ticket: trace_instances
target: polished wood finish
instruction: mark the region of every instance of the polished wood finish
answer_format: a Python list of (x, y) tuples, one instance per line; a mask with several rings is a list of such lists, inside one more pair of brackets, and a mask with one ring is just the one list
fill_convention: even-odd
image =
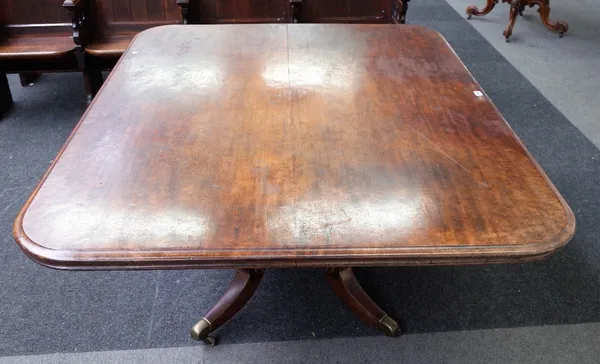
[[(504, 35), (507, 42), (509, 42), (518, 15), (523, 15), (523, 12), (526, 6), (532, 7), (537, 5), (539, 7), (538, 11), (542, 23), (549, 29), (558, 32), (561, 38), (568, 30), (568, 24), (563, 21), (552, 22), (549, 18), (550, 8), (549, 0), (502, 0), (503, 3), (507, 3), (510, 5), (509, 16), (509, 22), (503, 32)], [(471, 19), (472, 15), (481, 16), (488, 14), (498, 2), (498, 0), (486, 0), (486, 6), (480, 11), (476, 6), (468, 6), (466, 10), (467, 18)]]
[(394, 336), (399, 332), (398, 324), (393, 320), (367, 295), (358, 282), (351, 268), (332, 268), (327, 271), (327, 275), (328, 281), (336, 294), (356, 315), (369, 325), (382, 331), (388, 336)]
[(482, 90), (440, 34), (420, 26), (369, 25), (264, 25), (172, 26), (153, 28), (140, 34), (125, 54), (24, 207), (14, 225), (15, 238), (28, 255), (44, 265), (69, 269), (329, 266), (453, 264), (526, 261), (547, 256), (563, 246), (574, 234), (575, 220), (568, 206), (485, 94), (475, 94)]
[(50, 58), (58, 58), (72, 55), (75, 47), (70, 36), (44, 36), (42, 37), (12, 37), (8, 39), (0, 44), (0, 60), (17, 60), (31, 58), (41, 59)]
[(114, 58), (116, 59), (120, 57), (127, 48), (131, 42), (135, 34), (132, 33), (128, 34), (121, 34), (111, 35), (99, 38), (94, 41), (90, 46), (86, 48), (86, 52), (94, 56), (103, 57)]

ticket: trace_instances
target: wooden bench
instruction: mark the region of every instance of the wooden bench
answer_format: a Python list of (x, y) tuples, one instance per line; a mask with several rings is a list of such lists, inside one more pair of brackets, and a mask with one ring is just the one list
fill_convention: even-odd
[(73, 71), (78, 69), (75, 54), (75, 45), (72, 39), (72, 25), (67, 12), (62, 8), (63, 0), (47, 0), (43, 2), (32, 0), (5, 0), (6, 2), (0, 10), (0, 116), (5, 113), (12, 103), (12, 98), (6, 75), (8, 73), (21, 73), (21, 83), (25, 85), (31, 83), (35, 78), (35, 73), (31, 71), (42, 72)]
[[(189, 23), (201, 24), (212, 23), (287, 23), (291, 22), (314, 23), (403, 23), (408, 1), (394, 0), (291, 0), (187, 0), (184, 11), (187, 16)], [(392, 14), (396, 14), (395, 19)]]
[[(99, 70), (111, 69), (126, 49), (135, 35), (141, 31), (156, 26), (178, 23), (190, 24), (259, 23), (284, 23), (295, 22), (318, 23), (404, 23), (408, 0), (345, 0), (341, 1), (301, 0), (132, 0), (125, 2), (118, 0), (95, 0), (93, 6), (85, 10), (89, 15), (82, 26), (87, 28), (85, 33), (91, 36), (74, 40), (86, 51), (82, 61), (86, 73), (93, 76), (85, 77), (94, 81), (90, 88), (92, 95), (96, 93), (102, 82)], [(87, 3), (91, 0), (80, 0)]]
[[(112, 68), (129, 45), (134, 36), (145, 29), (157, 26), (170, 24), (183, 23), (181, 7), (177, 4), (183, 0), (131, 0), (127, 1), (117, 0), (81, 0), (79, 9), (83, 15), (82, 21), (78, 25), (79, 29), (74, 29), (74, 43), (83, 50), (80, 60), (82, 70), (88, 75), (91, 82), (88, 98), (92, 97), (98, 90), (102, 83), (101, 70), (107, 70)], [(78, 32), (86, 35), (82, 37), (75, 36)]]
[[(5, 73), (19, 73), (35, 71), (82, 71), (89, 102), (103, 83), (101, 71), (111, 69), (126, 49), (135, 35), (148, 28), (167, 24), (264, 23), (290, 22), (325, 23), (403, 23), (408, 0), (331, 0), (327, 1), (313, 0), (83, 0), (47, 0), (43, 2), (32, 0), (7, 0), (9, 5), (1, 9), (0, 48), (0, 115), (8, 108), (12, 100)], [(32, 76), (22, 75), (22, 84), (31, 83)]]

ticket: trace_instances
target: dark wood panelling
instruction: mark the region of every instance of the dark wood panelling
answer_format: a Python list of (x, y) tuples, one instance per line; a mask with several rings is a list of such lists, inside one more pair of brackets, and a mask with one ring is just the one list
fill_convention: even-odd
[(289, 22), (291, 18), (289, 0), (241, 0), (237, 1), (227, 0), (198, 0), (199, 4), (195, 7), (196, 13), (190, 15), (193, 22), (218, 23), (247, 23), (270, 22)]
[[(129, 0), (100, 0), (112, 3), (113, 11), (113, 19), (109, 20), (118, 21), (131, 21), (132, 17), (131, 8)], [(139, 0), (133, 0), (135, 2)]]
[(178, 4), (177, 6), (176, 0), (165, 0), (164, 7), (165, 15), (165, 20), (176, 21), (180, 22), (182, 18), (181, 13), (181, 8)]
[[(148, 3), (156, 2), (156, 0), (152, 1), (152, 0), (145, 1), (135, 0), (130, 0), (131, 20), (136, 21), (148, 21)], [(160, 0), (157, 1), (160, 2)]]
[(118, 58), (124, 51), (136, 34), (146, 29), (162, 25), (181, 23), (181, 11), (175, 0), (96, 0), (96, 4), (92, 8), (93, 14), (96, 18), (92, 33), (92, 40), (85, 45), (86, 52), (94, 56), (109, 58)]
[(95, 19), (101, 23), (105, 23), (114, 21), (115, 17), (114, 13), (113, 2), (112, 0), (91, 0), (90, 12), (92, 12), (91, 17)]
[(389, 23), (391, 18), (391, 0), (372, 0), (368, 1), (360, 0), (331, 0), (327, 1), (311, 0), (306, 0), (302, 2), (301, 11), (301, 21), (308, 23), (348, 22), (379, 23)]
[(38, 0), (34, 1), (30, 0), (2, 0), (7, 4), (1, 5), (6, 7), (9, 19), (12, 24), (37, 24), (60, 23), (69, 23), (70, 21), (67, 13), (62, 7), (63, 0)]
[(113, 35), (116, 33), (130, 33), (129, 24), (140, 30), (155, 26), (167, 24), (172, 24), (181, 21), (181, 14), (180, 9), (175, 0), (96, 0), (94, 6), (92, 6), (92, 14), (96, 19), (97, 24), (93, 32), (96, 35)]
[[(5, 35), (10, 34), (10, 36), (26, 36), (30, 35), (55, 37), (58, 36), (72, 36), (71, 21), (67, 12), (62, 6), (64, 0), (45, 0), (41, 1), (29, 0), (25, 1), (21, 0), (4, 0), (8, 3), (3, 7), (2, 22), (4, 26), (1, 31)], [(17, 41), (19, 52), (23, 50), (24, 41), (22, 39)], [(43, 48), (43, 40), (36, 43), (34, 48), (38, 49)], [(48, 39), (48, 49), (53, 48), (54, 40)], [(8, 49), (9, 45), (4, 43), (3, 49), (5, 53)], [(61, 44), (58, 48), (63, 48), (61, 39), (57, 44)]]
[(28, 5), (26, 1), (18, 0), (4, 0), (8, 2), (8, 10), (7, 19), (9, 23), (20, 24), (26, 24), (30, 23), (30, 14), (28, 10)]

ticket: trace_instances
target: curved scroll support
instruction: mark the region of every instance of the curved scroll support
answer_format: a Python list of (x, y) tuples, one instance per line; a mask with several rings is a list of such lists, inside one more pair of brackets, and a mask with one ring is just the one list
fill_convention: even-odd
[(205, 342), (210, 345), (215, 345), (215, 339), (208, 335), (221, 326), (235, 315), (246, 303), (252, 296), (259, 284), (263, 276), (264, 269), (238, 269), (230, 285), (224, 294), (212, 309), (199, 321), (194, 325), (191, 331), (191, 335), (192, 339)]
[(482, 16), (488, 14), (495, 6), (498, 2), (498, 0), (486, 0), (486, 4), (484, 8), (480, 10), (475, 6), (472, 5), (467, 7), (466, 11), (467, 17), (467, 19), (471, 19), (472, 15), (478, 16)]
[(387, 336), (395, 336), (398, 331), (398, 324), (392, 319), (375, 303), (371, 299), (364, 291), (358, 282), (351, 268), (335, 268), (327, 270), (327, 277), (330, 284), (337, 295), (356, 315), (368, 324), (380, 330)]
[(510, 12), (509, 17), (509, 22), (504, 31), (503, 34), (505, 37), (506, 42), (510, 42), (510, 38), (517, 18), (518, 13), (519, 15), (520, 5), (518, 4), (511, 4)]
[(549, 18), (550, 10), (549, 0), (529, 0), (529, 6), (532, 7), (535, 5), (538, 5), (538, 10), (542, 22), (548, 29), (553, 30), (559, 32), (559, 36), (562, 37), (564, 33), (568, 32), (568, 23), (561, 21), (552, 22)]

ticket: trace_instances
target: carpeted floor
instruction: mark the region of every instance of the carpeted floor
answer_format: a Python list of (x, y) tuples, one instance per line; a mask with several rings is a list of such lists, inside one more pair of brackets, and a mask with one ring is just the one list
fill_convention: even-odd
[[(596, 223), (600, 193), (600, 152), (484, 39), (445, 2), (433, 0), (411, 1), (410, 22), (435, 28), (444, 35), (570, 204), (577, 218), (577, 234), (563, 251), (545, 261), (531, 264), (472, 267), (440, 267), (361, 269), (356, 273), (367, 291), (391, 316), (402, 319), (407, 333), (426, 333), (443, 331), (596, 322), (600, 321), (600, 225)], [(0, 122), (0, 290), (0, 355), (10, 355), (198, 345), (189, 339), (189, 328), (218, 298), (232, 275), (231, 271), (76, 272), (55, 271), (39, 266), (27, 259), (14, 242), (11, 235), (12, 223), (19, 209), (85, 109), (82, 81), (78, 74), (44, 76), (34, 87), (23, 90), (11, 79), (17, 106)], [(269, 270), (256, 295), (234, 320), (219, 330), (222, 343), (305, 340), (379, 335), (354, 318), (326, 285), (322, 270)]]

